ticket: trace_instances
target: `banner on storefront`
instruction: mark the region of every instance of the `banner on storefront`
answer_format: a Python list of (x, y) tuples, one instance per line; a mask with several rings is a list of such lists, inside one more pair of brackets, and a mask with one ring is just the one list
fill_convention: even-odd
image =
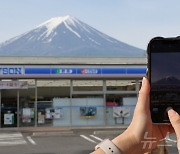
[(128, 107), (113, 107), (113, 117), (117, 118), (128, 117), (130, 116), (130, 108)]
[(0, 81), (0, 89), (28, 89), (28, 85), (26, 81)]

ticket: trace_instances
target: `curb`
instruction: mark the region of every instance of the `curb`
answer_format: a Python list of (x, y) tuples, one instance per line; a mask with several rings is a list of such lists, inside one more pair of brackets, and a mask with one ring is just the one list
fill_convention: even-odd
[(110, 130), (104, 131), (106, 130), (102, 131), (94, 131), (93, 134), (95, 135), (108, 134), (122, 134), (123, 133), (125, 129), (123, 130)]
[(72, 131), (63, 131), (61, 132), (35, 132), (31, 135), (34, 136), (63, 136), (66, 135), (64, 136), (70, 135), (74, 135), (74, 132)]
[(2, 128), (1, 127), (0, 132), (13, 132), (13, 131), (24, 133), (38, 133), (55, 132), (63, 132), (61, 133), (70, 132), (83, 131), (87, 131), (89, 130), (98, 132), (103, 131), (108, 131), (121, 132), (121, 131), (126, 129), (129, 126), (123, 125), (121, 126), (106, 126), (102, 127), (104, 126), (90, 127), (35, 127), (19, 128)]

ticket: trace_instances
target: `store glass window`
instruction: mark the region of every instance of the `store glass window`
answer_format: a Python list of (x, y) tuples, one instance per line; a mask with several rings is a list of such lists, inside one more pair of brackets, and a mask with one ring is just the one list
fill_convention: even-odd
[(30, 79), (28, 80), (19, 80), (20, 82), (24, 82), (24, 84), (27, 84), (27, 88), (21, 89), (19, 89), (19, 125), (20, 127), (24, 127), (35, 126), (35, 80), (30, 80)]
[(70, 94), (70, 80), (37, 80), (37, 91), (38, 95), (37, 100), (37, 125), (40, 126), (70, 126), (70, 98), (69, 100)]
[(20, 127), (36, 126), (35, 125), (35, 88), (30, 88), (26, 90), (19, 90), (19, 117)]
[(103, 89), (103, 81), (101, 80), (73, 80), (73, 90), (76, 91), (102, 91)]
[(2, 89), (1, 92), (1, 126), (2, 128), (7, 127), (17, 127), (17, 89)]
[(106, 82), (107, 90), (110, 91), (135, 91), (136, 87), (136, 85), (135, 80), (107, 80)]
[(139, 81), (131, 80), (107, 80), (106, 83), (106, 87), (107, 91), (106, 96), (106, 119), (107, 125), (127, 125), (131, 122), (134, 111), (135, 106), (137, 101), (137, 89), (135, 89), (139, 87)]

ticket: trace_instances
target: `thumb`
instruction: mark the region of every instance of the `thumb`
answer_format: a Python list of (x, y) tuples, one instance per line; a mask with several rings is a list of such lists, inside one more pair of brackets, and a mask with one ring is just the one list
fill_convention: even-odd
[(148, 81), (149, 80), (144, 77), (142, 81), (142, 86), (140, 92), (139, 90), (139, 95), (137, 103), (136, 108), (138, 111), (142, 111), (147, 113), (147, 110), (149, 110), (149, 96), (150, 86)]
[(177, 138), (178, 139), (180, 140), (180, 118), (179, 114), (172, 109), (171, 108), (168, 112), (168, 115), (171, 123), (175, 131)]

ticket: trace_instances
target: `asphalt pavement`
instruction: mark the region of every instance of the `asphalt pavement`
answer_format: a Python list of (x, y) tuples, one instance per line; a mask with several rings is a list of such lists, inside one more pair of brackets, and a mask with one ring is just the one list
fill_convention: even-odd
[[(0, 131), (0, 154), (88, 154), (94, 149), (95, 145), (101, 141), (106, 138), (110, 138), (111, 139), (118, 135), (118, 134), (122, 132), (121, 130), (109, 130), (104, 129), (102, 130), (97, 129), (97, 130), (88, 129), (84, 130), (79, 130), (77, 129), (73, 131), (71, 130), (66, 130), (59, 132), (29, 132), (7, 131)], [(177, 154), (176, 142), (176, 138), (175, 135), (172, 135), (166, 139), (166, 145), (168, 148), (170, 152), (170, 154)]]

